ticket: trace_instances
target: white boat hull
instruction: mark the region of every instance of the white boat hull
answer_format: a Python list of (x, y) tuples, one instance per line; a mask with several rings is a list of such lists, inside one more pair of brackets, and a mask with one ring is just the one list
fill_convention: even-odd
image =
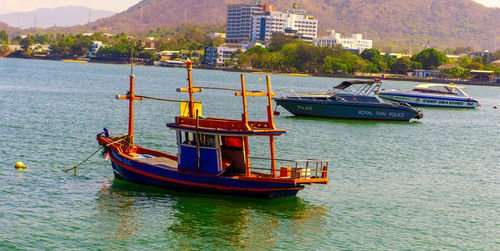
[(404, 102), (409, 104), (413, 106), (420, 106), (441, 107), (464, 108), (474, 108), (482, 105), (476, 99), (464, 97), (455, 97), (447, 95), (441, 95), (427, 94), (407, 92), (387, 91), (382, 91), (378, 93), (378, 96), (386, 100), (397, 102)]

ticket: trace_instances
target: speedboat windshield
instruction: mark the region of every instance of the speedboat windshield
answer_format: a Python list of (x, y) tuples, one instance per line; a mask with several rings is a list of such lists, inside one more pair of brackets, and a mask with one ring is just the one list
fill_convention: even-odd
[(378, 90), (379, 90), (381, 86), (381, 82), (377, 80), (352, 80), (350, 81), (344, 81), (340, 84), (334, 87), (327, 91), (327, 94), (334, 94), (338, 92), (346, 93), (354, 95), (368, 95), (372, 94)]
[(421, 84), (423, 85), (418, 85), (412, 90), (424, 93), (441, 94), (446, 95), (450, 95), (463, 96), (468, 97), (468, 94), (463, 91), (462, 87), (458, 87), (453, 85), (441, 85), (435, 84), (437, 85), (429, 84)]

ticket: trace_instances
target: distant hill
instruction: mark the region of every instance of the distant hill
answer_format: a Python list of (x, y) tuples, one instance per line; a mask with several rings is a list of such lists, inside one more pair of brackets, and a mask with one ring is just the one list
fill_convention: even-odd
[[(306, 9), (319, 21), (321, 30), (333, 29), (347, 36), (353, 33), (362, 33), (365, 38), (373, 39), (378, 46), (385, 46), (379, 41), (385, 41), (385, 45), (405, 48), (420, 47), (428, 41), (431, 47), (454, 47), (459, 45), (472, 46), (478, 49), (488, 48), (493, 49), (496, 40), (499, 48), (500, 46), (500, 32), (498, 26), (500, 18), (500, 9), (486, 7), (470, 0), (314, 0), (295, 0), (301, 9)], [(125, 11), (108, 18), (101, 19), (86, 26), (74, 27), (70, 30), (85, 30), (111, 32), (125, 32), (130, 33), (168, 26), (173, 26), (183, 22), (188, 22), (210, 24), (224, 24), (226, 20), (226, 2), (251, 2), (242, 0), (144, 0)], [(276, 6), (279, 11), (284, 11), (291, 7), (292, 2), (285, 0), (269, 0), (268, 2)]]
[[(127, 10), (112, 17), (102, 19), (90, 24), (89, 28), (93, 31), (101, 31), (114, 33), (119, 32), (123, 32), (132, 33), (143, 30), (155, 29), (159, 27), (163, 27), (174, 26), (182, 22), (210, 24), (216, 24), (223, 25), (226, 21), (226, 6), (224, 1), (218, 0), (143, 0)], [(75, 27), (76, 30), (81, 30), (82, 27)]]
[(35, 23), (37, 28), (46, 28), (54, 26), (70, 26), (86, 24), (89, 22), (89, 13), (90, 15), (90, 21), (92, 22), (104, 17), (109, 17), (116, 13), (107, 11), (90, 9), (86, 7), (76, 6), (67, 6), (52, 9), (48, 8), (44, 8), (29, 12), (19, 12), (4, 14), (0, 14), (0, 21), (4, 22), (13, 27), (18, 27), (23, 29), (35, 27)]

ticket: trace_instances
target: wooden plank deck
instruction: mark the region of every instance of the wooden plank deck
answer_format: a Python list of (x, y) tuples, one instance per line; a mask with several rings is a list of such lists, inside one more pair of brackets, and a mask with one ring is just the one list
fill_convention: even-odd
[(178, 164), (178, 162), (169, 158), (163, 157), (157, 157), (153, 158), (147, 158), (139, 160), (141, 161), (141, 162), (155, 165), (173, 168), (177, 168)]

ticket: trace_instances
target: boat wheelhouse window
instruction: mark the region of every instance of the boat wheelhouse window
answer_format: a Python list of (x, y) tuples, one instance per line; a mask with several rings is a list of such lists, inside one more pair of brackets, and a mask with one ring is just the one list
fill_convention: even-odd
[(215, 135), (199, 134), (200, 140), (200, 146), (203, 147), (209, 147), (214, 148), (216, 147), (216, 143)]
[[(215, 148), (216, 146), (216, 142), (215, 135), (213, 135), (199, 134), (199, 146), (202, 147), (208, 147)], [(196, 146), (195, 134), (190, 132), (184, 132), (179, 134), (181, 138), (180, 137), (180, 142), (183, 144)]]
[(180, 138), (181, 136), (180, 142), (182, 142), (182, 144), (195, 145), (196, 145), (196, 143), (195, 138), (193, 133), (189, 132), (183, 132), (185, 133), (180, 133)]

